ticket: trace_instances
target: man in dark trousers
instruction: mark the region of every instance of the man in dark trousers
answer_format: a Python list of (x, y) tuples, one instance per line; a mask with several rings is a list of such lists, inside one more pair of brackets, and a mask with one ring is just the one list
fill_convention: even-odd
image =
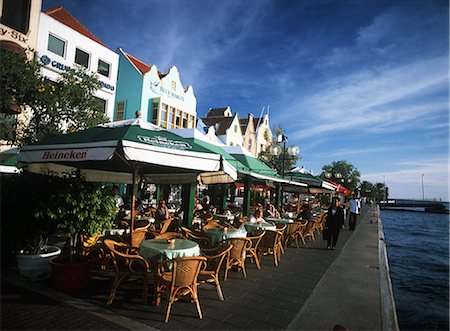
[(352, 194), (351, 198), (348, 203), (349, 211), (349, 229), (350, 231), (354, 231), (355, 229), (357, 218), (358, 213), (359, 215), (359, 203), (357, 199), (356, 200)]
[(344, 222), (344, 213), (343, 209), (339, 205), (339, 200), (336, 196), (332, 200), (332, 204), (328, 210), (326, 218), (326, 225), (329, 230), (329, 235), (327, 239), (327, 249), (330, 250), (330, 249), (334, 250), (338, 239), (340, 230)]

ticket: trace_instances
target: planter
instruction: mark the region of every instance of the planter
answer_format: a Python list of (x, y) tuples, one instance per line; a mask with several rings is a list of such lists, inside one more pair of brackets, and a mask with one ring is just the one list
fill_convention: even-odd
[(51, 268), (49, 262), (60, 254), (61, 250), (56, 246), (44, 246), (43, 252), (40, 254), (27, 254), (21, 253), (16, 255), (19, 272), (22, 279), (34, 281), (41, 280), (48, 278), (51, 272)]
[(92, 264), (89, 260), (85, 259), (79, 259), (75, 262), (69, 264), (69, 257), (61, 256), (56, 258), (50, 262), (54, 282), (55, 290), (65, 293), (74, 293), (79, 291), (88, 285), (91, 275), (91, 270)]

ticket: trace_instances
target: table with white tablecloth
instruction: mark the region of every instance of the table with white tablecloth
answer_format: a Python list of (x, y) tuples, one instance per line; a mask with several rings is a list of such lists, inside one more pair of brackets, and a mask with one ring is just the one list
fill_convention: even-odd
[(224, 240), (228, 239), (229, 238), (245, 238), (247, 235), (247, 231), (243, 228), (235, 229), (237, 228), (231, 228), (231, 227), (226, 230), (223, 229), (225, 228), (212, 228), (205, 230), (204, 231), (209, 239), (210, 239), (212, 246), (215, 246)]

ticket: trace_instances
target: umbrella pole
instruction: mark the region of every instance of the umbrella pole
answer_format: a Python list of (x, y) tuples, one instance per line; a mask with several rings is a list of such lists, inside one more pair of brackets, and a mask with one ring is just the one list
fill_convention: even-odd
[(130, 247), (132, 246), (132, 242), (134, 229), (135, 213), (135, 193), (136, 177), (136, 173), (137, 169), (135, 168), (133, 168), (132, 179), (132, 184), (131, 203), (131, 211), (130, 230)]

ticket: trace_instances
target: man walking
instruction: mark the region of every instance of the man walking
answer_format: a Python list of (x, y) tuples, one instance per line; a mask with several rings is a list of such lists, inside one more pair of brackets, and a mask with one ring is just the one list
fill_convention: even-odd
[(355, 229), (357, 217), (357, 215), (359, 212), (359, 204), (358, 200), (354, 198), (354, 195), (352, 195), (350, 201), (348, 202), (349, 210), (349, 229), (350, 231), (354, 231)]

